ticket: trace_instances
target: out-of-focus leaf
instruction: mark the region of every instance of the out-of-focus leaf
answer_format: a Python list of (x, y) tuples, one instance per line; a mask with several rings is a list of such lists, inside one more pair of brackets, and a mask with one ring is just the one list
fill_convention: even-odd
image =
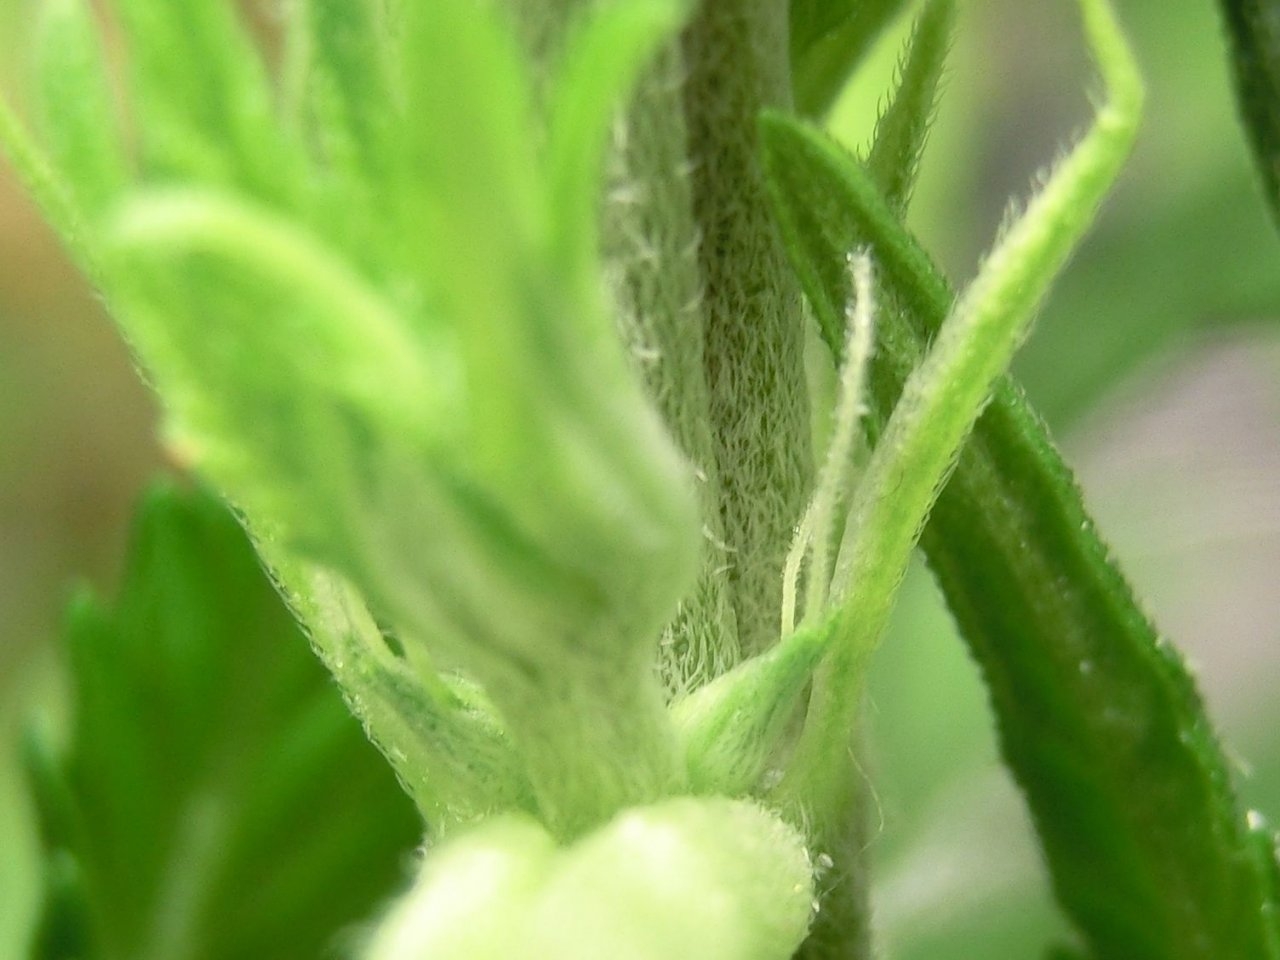
[(1240, 111), (1262, 181), (1267, 200), (1280, 227), (1280, 3), (1275, 0), (1220, 0), (1230, 42), (1230, 50)]
[(1016, 360), (1014, 370), (1055, 434), (1065, 434), (1148, 362), (1194, 346), (1204, 331), (1275, 317), (1280, 299), (1280, 259), (1248, 178), (1228, 174), (1208, 175), (1201, 189), (1138, 213), (1122, 226), (1113, 222), (1099, 230), (1094, 242), (1073, 264), (1073, 282), (1065, 285), (1046, 308), (1034, 335)]
[(305, 181), (300, 154), (275, 114), (274, 97), (261, 56), (237, 18), (236, 5), (219, 0), (188, 0), (182, 3), (155, 3), (150, 0), (119, 0), (115, 5), (127, 41), (132, 103), (136, 110), (142, 162), (146, 173), (164, 178), (185, 177), (221, 186), (238, 185), (258, 195), (279, 198), (294, 196)]
[(73, 201), (71, 188), (58, 174), (42, 147), (36, 143), (19, 117), (4, 98), (0, 96), (0, 150), (45, 216), (58, 231), (64, 243), (83, 268), (88, 270), (92, 268), (93, 254), (86, 240), (83, 221)]
[[(1225, 762), (1185, 668), (1146, 620), (1091, 524), (1072, 478), (1015, 385), (1006, 378), (980, 421), (934, 511), (921, 543), (969, 646), (982, 667), (999, 723), (1004, 755), (1028, 797), (1060, 898), (1100, 960), (1168, 960), (1209, 956), (1239, 960), (1272, 956), (1262, 912), (1267, 901), (1257, 850), (1238, 811)], [(924, 253), (899, 222), (861, 165), (824, 137), (795, 123), (771, 123), (764, 139), (775, 204), (792, 256), (829, 346), (839, 351), (847, 291), (846, 252), (863, 244), (873, 250), (884, 295), (872, 380), (872, 433), (885, 423), (906, 379), (949, 310), (953, 296)]]
[(879, 35), (906, 4), (905, 0), (794, 0), (791, 7), (791, 38), (793, 82), (796, 107), (803, 114), (817, 117), (826, 113), (844, 85)]
[(1269, 934), (1269, 957), (1280, 957), (1280, 847), (1276, 833), (1266, 821), (1256, 812), (1251, 812), (1249, 816), (1250, 824), (1250, 837), (1254, 845), (1262, 871), (1262, 878), (1265, 889), (1265, 899), (1262, 909), (1263, 920)]
[[(1224, 328), (1274, 318), (1280, 299), (1280, 247), (1232, 110), (1230, 85), (1220, 47), (1221, 19), (1215, 4), (1156, 5), (1128, 4), (1124, 11), (1152, 94), (1133, 160), (1084, 247), (1072, 261), (1071, 271), (1040, 315), (1035, 334), (1021, 351), (1012, 368), (1054, 435), (1064, 439), (1143, 371), (1192, 349)], [(1049, 149), (1048, 127), (1074, 123), (1075, 109), (1061, 101), (1056, 122), (1041, 113), (1039, 135), (1022, 129), (1039, 110), (1034, 101), (1051, 93), (1034, 77), (1043, 73), (1044, 61), (1016, 56), (1002, 58), (1002, 70), (1013, 70), (997, 88), (956, 74), (934, 132), (918, 203), (913, 204), (913, 223), (956, 277), (967, 275), (977, 251), (968, 239), (981, 232), (973, 216), (993, 225), (1004, 198), (986, 192), (998, 182), (1015, 189), (1037, 161), (1015, 143), (1025, 132)], [(971, 54), (983, 60), (999, 45), (1004, 15), (986, 18)], [(1033, 28), (1047, 38), (1060, 18), (1048, 5), (1041, 13), (1050, 20)], [(975, 109), (992, 118), (985, 132), (971, 122)]]
[(552, 205), (558, 215), (557, 253), (588, 266), (597, 258), (598, 183), (605, 165), (609, 129), (616, 120), (617, 106), (634, 89), (643, 69), (651, 62), (661, 42), (671, 35), (685, 15), (687, 5), (681, 0), (646, 0), (642, 2), (601, 6), (569, 32), (549, 112), (547, 165)]
[(347, 251), (371, 272), (391, 273), (398, 269), (394, 242), (389, 242), (388, 227), (395, 222), (394, 205), (380, 188), (395, 172), (395, 113), (387, 108), (396, 98), (385, 51), (390, 43), (375, 0), (310, 0), (293, 20), (290, 72), (286, 75), (295, 89), (296, 126), (302, 129), (323, 174), (319, 181), (317, 198), (336, 235), (343, 237)]
[(73, 682), (74, 725), (64, 754), (38, 733), (29, 738), (28, 768), (38, 805), (45, 856), (45, 899), (36, 955), (42, 960), (271, 957), (312, 960), (332, 947), (335, 937), (393, 890), (422, 826), (382, 760), (370, 747), (258, 565), (257, 558), (234, 519), (210, 497), (166, 487), (153, 492), (140, 510), (120, 597), (110, 610), (86, 595), (73, 605), (66, 635)]
[(96, 25), (87, 0), (58, 0), (45, 6), (37, 51), (38, 111), (52, 161), (72, 189), (79, 211), (91, 217), (114, 199), (127, 180), (127, 168)]
[(323, 114), (322, 132), (328, 136), (340, 135), (350, 139), (351, 147), (362, 152), (371, 150), (385, 135), (383, 128), (387, 114), (385, 98), (391, 95), (384, 51), (387, 41), (374, 0), (310, 0), (304, 11), (312, 69), (318, 77), (321, 97), (332, 99)]

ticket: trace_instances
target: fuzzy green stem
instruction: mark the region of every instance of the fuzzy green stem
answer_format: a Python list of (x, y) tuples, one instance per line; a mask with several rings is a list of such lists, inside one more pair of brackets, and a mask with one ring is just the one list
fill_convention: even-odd
[(678, 46), (663, 51), (641, 80), (614, 141), (605, 196), (602, 234), (606, 269), (618, 311), (620, 332), (632, 361), (672, 437), (694, 468), (703, 527), (702, 560), (698, 583), (667, 630), (661, 649), (661, 672), (671, 692), (678, 695), (724, 673), (740, 659), (736, 625), (724, 569), (729, 560), (720, 512), (722, 489), (708, 412), (709, 397), (704, 368), (704, 322), (696, 224), (693, 217), (687, 132), (681, 99), (684, 65)]
[(721, 513), (732, 566), (729, 575), (743, 654), (750, 655), (776, 642), (781, 605), (783, 566), (794, 531), (808, 500), (812, 478), (807, 387), (803, 366), (803, 326), (798, 286), (787, 265), (776, 226), (768, 211), (755, 122), (761, 108), (790, 106), (787, 4), (778, 0), (705, 0), (685, 31), (684, 48), (688, 71), (684, 102), (690, 141), (694, 213), (701, 235), (699, 255), (705, 298), (705, 369), (710, 399), (709, 410), (723, 492)]

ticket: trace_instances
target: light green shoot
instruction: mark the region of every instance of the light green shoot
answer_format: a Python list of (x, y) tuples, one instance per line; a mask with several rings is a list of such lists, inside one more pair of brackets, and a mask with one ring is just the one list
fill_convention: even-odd
[(781, 636), (786, 639), (796, 628), (797, 595), (805, 556), (809, 556), (804, 597), (803, 622), (814, 623), (822, 616), (828, 599), (831, 580), (832, 546), (843, 516), (839, 510), (841, 499), (849, 488), (851, 464), (859, 422), (865, 411), (863, 400), (874, 340), (873, 305), (874, 292), (872, 263), (869, 253), (850, 253), (848, 259), (853, 295), (846, 312), (847, 333), (838, 385), (832, 433), (818, 478), (815, 493), (798, 529), (784, 567)]
[(459, 372), (440, 362), (441, 354), (425, 352), (388, 303), (357, 274), (341, 256), (295, 226), (293, 222), (252, 204), (205, 189), (155, 190), (125, 205), (111, 231), (114, 252), (124, 254), (137, 250), (175, 249), (216, 258), (276, 288), (315, 310), (317, 316), (346, 323), (314, 323), (307, 332), (316, 353), (305, 355), (326, 358), (325, 375), (342, 372), (344, 387), (356, 401), (381, 408), (383, 415), (407, 425), (426, 416), (437, 418), (444, 414), (444, 394), (455, 388)]
[[(794, 788), (812, 784), (835, 750), (843, 753), (856, 720), (865, 662), (884, 628), (895, 591), (929, 511), (960, 448), (989, 398), (991, 389), (1028, 331), (1037, 307), (1091, 222), (1130, 151), (1141, 114), (1143, 90), (1134, 59), (1107, 0), (1080, 0), (1085, 30), (1106, 93), (1089, 131), (1049, 175), (1044, 186), (987, 257), (977, 277), (954, 306), (928, 356), (913, 373), (854, 492), (848, 522), (836, 561), (832, 591), (838, 625), (832, 635), (832, 647), (818, 675), (804, 732), (787, 779)], [(821, 804), (823, 799), (809, 795), (806, 802)]]
[(828, 601), (831, 584), (832, 549), (841, 497), (848, 486), (856, 432), (866, 410), (863, 401), (874, 338), (874, 289), (872, 260), (867, 252), (850, 253), (849, 262), (853, 291), (853, 301), (847, 312), (849, 328), (840, 380), (833, 436), (828, 448), (813, 501), (813, 540), (804, 620), (811, 623), (820, 616)]

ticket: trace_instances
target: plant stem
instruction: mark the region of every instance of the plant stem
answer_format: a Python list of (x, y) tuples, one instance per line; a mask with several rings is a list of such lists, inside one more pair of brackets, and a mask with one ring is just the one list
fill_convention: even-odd
[(739, 659), (734, 612), (723, 569), (728, 561), (720, 513), (721, 485), (708, 412), (709, 400), (704, 368), (704, 329), (697, 227), (693, 217), (686, 125), (682, 105), (684, 67), (679, 47), (673, 43), (661, 53), (639, 84), (622, 123), (616, 126), (605, 197), (602, 237), (607, 274), (617, 307), (620, 333), (634, 365), (676, 443), (694, 469), (703, 524), (702, 564), (695, 590), (684, 599), (660, 646), (660, 671), (671, 695), (678, 696), (729, 670)]
[(728, 574), (743, 655), (752, 655), (776, 642), (781, 605), (782, 570), (795, 527), (805, 508), (813, 478), (807, 388), (803, 365), (803, 329), (798, 286), (790, 271), (767, 204), (755, 118), (764, 107), (788, 107), (790, 100), (787, 4), (778, 0), (704, 0), (683, 36), (686, 61), (685, 110), (689, 134), (694, 216), (701, 234), (699, 256), (705, 301), (705, 364), (711, 422), (723, 494), (721, 514), (732, 567)]

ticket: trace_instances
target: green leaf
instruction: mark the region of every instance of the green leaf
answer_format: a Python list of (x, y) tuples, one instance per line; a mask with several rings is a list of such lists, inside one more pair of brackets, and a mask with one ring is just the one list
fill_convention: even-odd
[(389, 40), (375, 0), (308, 0), (303, 14), (312, 68), (322, 79), (328, 94), (336, 99), (335, 110), (325, 111), (325, 122), (319, 132), (331, 136), (338, 133), (349, 138), (356, 150), (368, 150), (385, 137), (386, 98), (391, 95), (386, 56)]
[(299, 155), (286, 136), (275, 110), (274, 98), (261, 55), (237, 18), (236, 5), (220, 0), (187, 0), (181, 3), (155, 3), (150, 0), (118, 0), (115, 4), (127, 43), (131, 85), (130, 101), (136, 113), (144, 173), (159, 178), (186, 177), (221, 186), (238, 185), (262, 197), (293, 197), (303, 181)]
[(428, 664), (414, 663), (394, 652), (358, 594), (339, 578), (291, 555), (276, 543), (259, 541), (258, 549), (300, 620), (305, 624), (318, 653), (346, 693), (349, 705), (393, 768), (425, 819), (432, 842), (494, 813), (536, 810), (526, 772), (510, 738), (495, 718), (494, 708), (474, 685), (454, 676), (437, 676)]
[[(537, 108), (537, 76), (500, 8), (468, 2), (400, 5), (385, 42), (372, 11), (309, 10), (339, 36), (307, 40), (301, 27), (290, 33), (289, 69), (331, 81), (325, 109), (299, 127), (316, 155), (299, 188), (290, 177), (289, 135), (279, 135), (256, 55), (226, 5), (196, 0), (180, 13), (126, 0), (141, 125), (150, 145), (143, 186), (115, 208), (105, 230), (103, 291), (164, 402), (171, 441), (243, 514), (277, 569), (302, 573), (287, 584), (303, 620), (313, 608), (313, 576), (325, 573), (354, 594), (361, 624), (306, 624), (378, 742), (401, 772), (427, 760), (407, 781), (424, 811), (448, 824), (485, 810), (486, 789), (498, 808), (522, 804), (529, 771), (542, 816), (567, 832), (631, 799), (660, 793), (677, 773), (674, 739), (651, 663), (655, 639), (694, 576), (699, 530), (688, 469), (659, 424), (615, 336), (598, 264), (563, 255), (602, 193), (603, 170), (584, 170), (580, 148), (605, 134), (611, 109), (593, 66), (606, 59), (616, 74), (604, 92), (618, 98), (663, 30), (674, 31), (679, 7), (665, 0), (635, 0), (595, 24), (559, 86), (551, 130)], [(505, 730), (440, 676), (436, 660), (480, 686), (507, 722)], [(322, 129), (332, 120), (335, 142), (387, 138), (371, 155), (326, 152)], [(387, 663), (381, 638), (366, 629), (370, 608), (396, 632), (402, 652)], [(476, 744), (494, 761), (469, 771), (459, 755)], [(386, 73), (392, 96), (357, 107)], [(412, 712), (426, 704), (431, 738), (413, 726)], [(507, 732), (524, 755), (514, 765)], [(605, 731), (601, 716), (627, 716)], [(548, 675), (560, 696), (546, 697)], [(350, 118), (367, 109), (366, 127)]]
[(1269, 930), (1269, 957), (1280, 956), (1280, 838), (1260, 814), (1252, 811), (1248, 815), (1251, 839), (1254, 847), (1255, 859), (1265, 891), (1265, 902), (1262, 910), (1264, 922)]
[(66, 751), (54, 750), (46, 737), (34, 735), (26, 754), (40, 812), (46, 856), (46, 896), (38, 957), (42, 960), (112, 960), (271, 957), (311, 960), (395, 887), (403, 857), (418, 839), (420, 823), (386, 767), (364, 738), (273, 589), (236, 521), (210, 497), (165, 486), (152, 493), (141, 508), (118, 601), (109, 609), (85, 594), (74, 603), (67, 630), (74, 718)]
[(389, 31), (376, 0), (307, 0), (288, 22), (291, 32), (283, 84), (285, 104), (313, 153), (318, 170), (316, 198), (333, 236), (341, 238), (345, 251), (372, 273), (386, 276), (403, 270), (404, 253), (393, 232), (400, 213), (387, 186), (397, 174), (396, 127), (398, 95), (392, 81)]
[(40, 847), (46, 854), (41, 865), (42, 902), (32, 945), (32, 957), (37, 958), (92, 957), (96, 955), (92, 919), (81, 865), (70, 849), (83, 832), (76, 808), (47, 735), (42, 736), (33, 727), (25, 738), (23, 760), (35, 805), (39, 811)]
[(676, 724), (693, 791), (733, 796), (752, 794), (758, 790), (770, 763), (776, 762), (775, 750), (792, 734), (796, 716), (811, 682), (813, 671), (825, 651), (835, 622), (830, 619), (813, 628), (803, 628), (783, 639), (777, 646), (736, 666), (674, 704), (671, 713)]
[(43, 7), (43, 18), (37, 44), (38, 117), (53, 163), (71, 187), (79, 211), (90, 221), (118, 196), (128, 180), (127, 164), (94, 17), (86, 0), (58, 0)]
[(905, 0), (791, 0), (791, 54), (795, 103), (798, 111), (809, 116), (820, 117), (828, 111), (846, 82), (882, 31), (906, 5)]
[[(429, 277), (449, 313), (476, 315), (476, 336), (492, 310), (496, 316), (514, 312), (511, 272), (514, 264), (527, 265), (532, 249), (547, 241), (542, 233), (548, 217), (541, 190), (530, 73), (513, 34), (495, 6), (471, 2), (404, 4), (397, 39), (405, 99), (405, 168), (419, 186), (415, 191), (405, 184), (410, 216), (417, 217), (423, 256), (438, 275)], [(494, 376), (512, 376), (513, 359), (502, 356), (527, 346), (496, 342), (486, 323), (483, 328)], [(518, 391), (507, 389), (502, 394), (513, 398)]]
[(1230, 51), (1240, 112), (1254, 155), (1268, 203), (1280, 227), (1280, 4), (1273, 0), (1220, 0), (1230, 43)]
[[(996, 714), (1005, 758), (1025, 791), (1053, 874), (1057, 894), (1100, 960), (1185, 960), (1207, 956), (1237, 960), (1271, 956), (1261, 918), (1265, 899), (1245, 825), (1237, 809), (1227, 767), (1186, 669), (1146, 620), (1095, 531), (1069, 472), (1013, 382), (1003, 380), (937, 502), (921, 543), (964, 635), (983, 671)], [(848, 250), (865, 245), (873, 251), (885, 300), (872, 375), (872, 433), (884, 425), (906, 380), (951, 307), (953, 295), (857, 161), (819, 135), (779, 122), (766, 140), (775, 202), (791, 255), (831, 348), (837, 350), (848, 284), (843, 267)]]
[(32, 138), (28, 129), (6, 100), (0, 96), (0, 149), (44, 215), (57, 231), (63, 243), (83, 270), (92, 273), (94, 262), (92, 246), (88, 239), (82, 217), (74, 201), (71, 187), (58, 173), (44, 149)]
[(873, 145), (866, 161), (867, 167), (881, 192), (900, 215), (904, 212), (910, 199), (938, 96), (940, 82), (956, 20), (955, 0), (931, 0), (919, 17), (900, 71), (897, 87), (889, 104), (877, 123)]

